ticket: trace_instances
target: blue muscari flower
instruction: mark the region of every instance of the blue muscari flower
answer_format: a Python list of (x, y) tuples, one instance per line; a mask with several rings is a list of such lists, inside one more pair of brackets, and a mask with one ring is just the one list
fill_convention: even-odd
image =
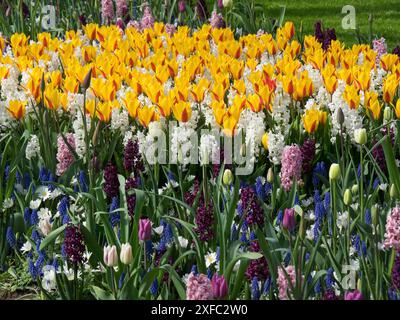
[(327, 270), (326, 279), (326, 285), (327, 289), (331, 289), (335, 282), (333, 275), (333, 268), (331, 267)]
[(48, 187), (49, 191), (54, 191), (55, 187), (55, 185), (50, 182), (54, 182), (56, 181), (54, 176), (53, 173), (49, 172), (48, 178), (49, 184), (48, 182)]
[(321, 202), (321, 199), (319, 190), (315, 189), (317, 190), (314, 190), (314, 203), (318, 203)]
[(264, 192), (267, 196), (270, 192), (271, 194), (272, 188), (272, 184), (268, 182), (266, 182), (264, 186)]
[(146, 253), (149, 260), (151, 260), (151, 257), (153, 253), (153, 244), (152, 240), (147, 240), (146, 243)]
[(48, 181), (48, 173), (45, 167), (41, 167), (40, 171), (39, 172), (39, 179), (41, 183), (43, 183), (47, 181)]
[(241, 234), (240, 241), (246, 243), (247, 241), (247, 233), (242, 231)]
[(324, 206), (326, 211), (328, 211), (330, 208), (330, 193), (329, 191), (325, 193), (324, 200)]
[(281, 209), (278, 213), (276, 220), (276, 226), (279, 226), (281, 224), (283, 217), (283, 212)]
[(358, 166), (357, 171), (357, 178), (360, 179), (361, 175), (361, 162)]
[(173, 232), (172, 229), (171, 225), (167, 223), (164, 229), (163, 230), (163, 236), (165, 239), (165, 241), (167, 244), (173, 242), (174, 240)]
[(59, 267), (58, 260), (55, 258), (54, 258), (51, 265), (52, 265), (53, 268), (54, 266), (55, 271), (57, 271)]
[(28, 265), (28, 271), (33, 279), (35, 279), (37, 276), (37, 269), (34, 264), (32, 260), (30, 259), (29, 258)]
[(370, 209), (366, 209), (365, 214), (365, 222), (369, 225), (373, 224), (372, 223), (371, 209), (370, 211)]
[(4, 169), (4, 183), (6, 183), (8, 181), (10, 172), (10, 165), (7, 164)]
[(244, 221), (241, 228), (242, 231), (247, 231), (248, 225), (246, 221)]
[(306, 252), (305, 257), (305, 261), (307, 262), (310, 258), (310, 253), (308, 252)]
[(31, 225), (36, 225), (39, 221), (38, 214), (36, 209), (33, 209), (31, 215)]
[(353, 240), (353, 243), (354, 247), (359, 255), (361, 255), (361, 239), (359, 235), (356, 235)]
[(120, 213), (118, 212), (112, 212), (119, 208), (119, 200), (116, 196), (112, 198), (112, 199), (109, 211), (110, 213), (110, 218), (112, 226), (115, 227), (120, 221)]
[(261, 177), (257, 177), (255, 185), (255, 188), (257, 196), (261, 199), (263, 199), (265, 198), (264, 187), (262, 182), (262, 178)]
[(269, 293), (271, 287), (271, 283), (272, 281), (271, 277), (269, 277), (265, 280), (263, 290), (263, 294), (266, 295)]
[(11, 226), (10, 225), (7, 229), (6, 234), (6, 239), (9, 246), (13, 248), (16, 244), (16, 239), (15, 235)]
[(380, 181), (378, 177), (376, 178), (375, 179), (373, 183), (373, 188), (374, 190), (377, 189), (380, 183)]
[(285, 266), (289, 265), (291, 257), (291, 253), (288, 251), (285, 256), (284, 258), (284, 262)]
[(40, 241), (40, 236), (37, 230), (33, 230), (31, 235), (31, 239), (36, 243), (39, 239)]
[(25, 172), (23, 178), (23, 185), (24, 189), (28, 189), (31, 183), (31, 178), (29, 173), (27, 172)]
[(88, 192), (88, 188), (86, 176), (84, 171), (82, 169), (79, 173), (78, 179), (80, 187), (83, 193), (84, 192)]
[(176, 181), (175, 177), (172, 171), (169, 171), (167, 174), (167, 178), (168, 180), (173, 182)]
[(36, 261), (35, 266), (37, 270), (41, 270), (42, 267), (44, 263), (45, 257), (43, 254), (39, 254), (39, 255)]
[(320, 294), (322, 292), (322, 288), (321, 284), (320, 279), (318, 279), (314, 287), (314, 290), (315, 294)]
[(220, 260), (220, 249), (219, 245), (216, 249), (216, 261), (219, 262)]
[(24, 218), (25, 224), (26, 222), (29, 226), (31, 222), (31, 214), (30, 207), (29, 209), (28, 207), (24, 209)]
[(213, 273), (211, 269), (209, 267), (207, 270), (207, 277), (211, 280), (213, 276)]
[(367, 249), (366, 242), (362, 241), (361, 248), (361, 249), (363, 256), (367, 256)]
[(237, 229), (235, 224), (233, 224), (231, 230), (231, 240), (234, 241), (237, 237)]
[(164, 251), (166, 250), (166, 246), (165, 237), (161, 237), (159, 242), (157, 246), (157, 251)]
[(197, 265), (193, 264), (195, 265), (192, 265), (191, 272), (192, 273), (195, 275), (198, 275), (198, 272)]
[(313, 171), (312, 178), (312, 182), (315, 188), (317, 188), (319, 184), (320, 180), (320, 177), (318, 176), (322, 176), (326, 177), (327, 176), (327, 172), (326, 167), (324, 162), (318, 162), (315, 167)]
[(158, 286), (158, 282), (157, 278), (155, 278), (151, 285), (149, 290), (152, 296), (153, 295), (155, 297), (157, 296)]
[(62, 219), (62, 224), (68, 224), (71, 220), (68, 214), (67, 214), (63, 216)]
[(17, 171), (15, 176), (15, 180), (16, 184), (21, 184), (21, 182), (22, 178), (20, 173), (21, 172)]
[(238, 202), (237, 209), (238, 216), (241, 217), (243, 216), (243, 208), (241, 202)]
[(257, 239), (257, 237), (254, 231), (251, 231), (249, 240), (252, 241)]
[(64, 260), (66, 260), (68, 256), (67, 255), (67, 254), (65, 250), (65, 244), (62, 244), (61, 247), (61, 255)]
[(315, 222), (313, 232), (314, 238), (314, 242), (317, 242), (320, 232), (320, 221), (318, 218)]
[(393, 288), (389, 288), (388, 291), (388, 296), (389, 300), (393, 300), (397, 301), (400, 300), (400, 296), (398, 292)]
[(257, 276), (252, 279), (251, 288), (251, 292), (252, 300), (259, 300), (260, 296), (260, 292), (258, 282)]
[(125, 275), (125, 272), (122, 272), (119, 278), (118, 284), (118, 288), (120, 289), (122, 288), (126, 273)]
[(58, 204), (58, 210), (61, 216), (69, 215), (68, 214), (67, 209), (68, 211), (69, 200), (68, 196), (63, 196), (59, 203)]

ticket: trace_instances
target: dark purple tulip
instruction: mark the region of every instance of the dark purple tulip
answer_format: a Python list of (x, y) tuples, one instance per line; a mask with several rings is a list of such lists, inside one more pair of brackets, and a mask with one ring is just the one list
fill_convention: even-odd
[(295, 227), (296, 222), (295, 217), (295, 211), (292, 207), (291, 209), (285, 209), (282, 223), (284, 228), (290, 231), (293, 231)]
[(228, 293), (228, 287), (225, 279), (223, 275), (214, 274), (211, 281), (212, 291), (214, 298), (219, 299), (225, 298)]
[(356, 290), (352, 292), (346, 292), (344, 298), (344, 300), (363, 300), (363, 296), (361, 292), (357, 290)]
[(151, 239), (151, 233), (152, 229), (151, 222), (148, 218), (143, 218), (139, 220), (139, 240), (146, 241)]

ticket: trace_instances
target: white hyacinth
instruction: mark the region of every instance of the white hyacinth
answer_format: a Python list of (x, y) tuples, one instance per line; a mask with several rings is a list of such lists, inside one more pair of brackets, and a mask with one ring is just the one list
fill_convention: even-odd
[(40, 146), (38, 137), (35, 135), (31, 135), (30, 139), (27, 144), (25, 153), (26, 157), (28, 160), (32, 160), (35, 156), (40, 156)]

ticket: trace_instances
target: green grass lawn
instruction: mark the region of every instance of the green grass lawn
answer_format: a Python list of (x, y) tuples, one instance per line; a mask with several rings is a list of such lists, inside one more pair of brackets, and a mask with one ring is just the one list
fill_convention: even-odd
[(365, 37), (368, 42), (369, 26), (368, 17), (371, 12), (373, 16), (373, 25), (372, 34), (373, 38), (383, 36), (387, 41), (389, 50), (392, 50), (396, 45), (400, 45), (400, 0), (295, 0), (258, 0), (258, 2), (264, 6), (267, 15), (273, 17), (279, 17), (280, 9), (280, 5), (285, 5), (286, 9), (285, 20), (290, 20), (294, 22), (298, 32), (301, 22), (303, 25), (303, 32), (308, 34), (314, 32), (314, 25), (317, 20), (322, 20), (324, 27), (335, 28), (338, 39), (350, 45), (358, 41), (354, 30), (344, 30), (342, 27), (342, 20), (345, 15), (341, 13), (343, 6), (348, 5), (354, 6), (356, 11), (356, 22), (361, 34)]

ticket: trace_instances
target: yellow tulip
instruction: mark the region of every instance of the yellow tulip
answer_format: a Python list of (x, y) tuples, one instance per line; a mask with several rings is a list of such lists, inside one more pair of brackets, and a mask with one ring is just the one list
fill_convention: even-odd
[(102, 102), (98, 103), (96, 110), (96, 115), (99, 120), (103, 122), (108, 122), (110, 121), (113, 105), (112, 107), (112, 102), (108, 101), (104, 102)]
[(394, 74), (390, 74), (385, 80), (384, 78), (383, 91), (383, 100), (387, 103), (391, 103), (396, 93), (399, 82), (398, 83), (397, 76)]
[(395, 113), (397, 118), (400, 119), (400, 99), (398, 99), (396, 105), (395, 109)]
[(140, 108), (140, 103), (135, 93), (131, 91), (128, 91), (126, 94), (124, 99), (123, 100), (124, 103), (129, 115), (133, 118), (136, 118), (138, 114), (139, 106)]
[(24, 102), (17, 100), (11, 100), (7, 109), (14, 118), (18, 120), (22, 118), (25, 114), (25, 106), (26, 102)]
[(352, 85), (346, 85), (343, 95), (344, 98), (351, 110), (352, 109), (357, 109), (360, 103), (360, 96), (356, 87)]
[(153, 106), (145, 106), (141, 108), (140, 108), (138, 113), (138, 117), (139, 121), (144, 127), (148, 127), (149, 123), (154, 121), (158, 121), (158, 116), (155, 110), (155, 107)]
[(172, 109), (174, 116), (178, 121), (182, 122), (186, 122), (191, 118), (192, 110), (189, 102), (180, 101), (177, 103), (173, 104)]
[(302, 119), (305, 130), (309, 133), (314, 133), (318, 128), (320, 121), (320, 111), (314, 108), (311, 108), (306, 110), (304, 115)]
[(249, 96), (248, 96), (247, 100), (247, 104), (250, 109), (254, 112), (259, 112), (261, 111), (263, 106), (262, 104), (262, 100), (257, 94), (253, 94)]
[(386, 71), (390, 71), (394, 65), (398, 62), (399, 58), (396, 54), (386, 54), (382, 56), (380, 61), (382, 68)]
[(9, 74), (9, 69), (5, 66), (0, 66), (0, 80), (7, 78)]
[(264, 133), (262, 137), (262, 144), (265, 150), (268, 150), (268, 133)]
[(162, 96), (159, 100), (158, 107), (160, 112), (163, 117), (169, 117), (171, 113), (171, 108), (173, 104), (173, 99), (169, 96)]
[(55, 88), (51, 86), (46, 86), (44, 93), (44, 102), (46, 107), (50, 109), (55, 110), (60, 106), (61, 102), (60, 97), (60, 93), (57, 88)]
[(338, 80), (337, 80), (336, 76), (331, 76), (328, 78), (324, 78), (324, 81), (325, 87), (330, 94), (333, 94), (337, 88), (338, 84)]
[(228, 115), (224, 117), (223, 122), (223, 131), (225, 134), (225, 135), (230, 137), (234, 136), (238, 120), (235, 116), (231, 115)]

